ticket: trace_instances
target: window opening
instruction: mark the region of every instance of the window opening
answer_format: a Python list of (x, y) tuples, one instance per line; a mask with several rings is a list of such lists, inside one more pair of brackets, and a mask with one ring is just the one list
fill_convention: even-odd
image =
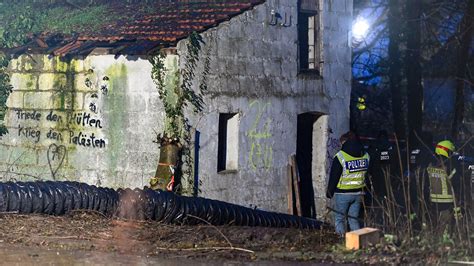
[(238, 166), (238, 148), (239, 126), (239, 117), (237, 113), (221, 113), (219, 116), (218, 158), (218, 162), (217, 171), (220, 172), (230, 170), (237, 170)]
[(319, 72), (320, 54), (320, 40), (318, 35), (319, 33), (319, 19), (316, 1), (313, 1), (311, 4), (307, 1), (302, 0), (299, 5), (298, 22), (298, 32), (299, 54), (299, 71), (315, 71)]

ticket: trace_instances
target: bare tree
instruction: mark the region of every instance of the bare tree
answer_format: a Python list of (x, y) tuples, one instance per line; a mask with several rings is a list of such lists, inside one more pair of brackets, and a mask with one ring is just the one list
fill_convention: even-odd
[(458, 51), (457, 60), (456, 83), (456, 89), (455, 110), (453, 122), (452, 127), (452, 135), (454, 139), (457, 139), (459, 131), (459, 128), (463, 120), (464, 116), (465, 109), (464, 100), (464, 95), (465, 86), (467, 78), (467, 69), (469, 54), (470, 45), (472, 41), (472, 35), (474, 23), (474, 1), (472, 0), (468, 2), (468, 6), (461, 23), (459, 30), (458, 37), (460, 45)]
[(404, 113), (402, 107), (402, 96), (401, 85), (402, 81), (401, 70), (402, 70), (400, 46), (401, 40), (401, 14), (399, 1), (395, 0), (389, 0), (389, 9), (388, 22), (389, 36), (388, 59), (389, 80), (392, 102), (392, 112), (394, 128), (398, 138), (405, 139), (405, 124)]
[(405, 9), (407, 25), (405, 33), (407, 37), (407, 48), (405, 58), (405, 64), (407, 83), (407, 91), (408, 113), (407, 117), (410, 143), (415, 144), (417, 138), (415, 134), (420, 135), (422, 129), (423, 119), (423, 111), (422, 107), (423, 101), (423, 91), (421, 65), (421, 30), (422, 0), (407, 0)]

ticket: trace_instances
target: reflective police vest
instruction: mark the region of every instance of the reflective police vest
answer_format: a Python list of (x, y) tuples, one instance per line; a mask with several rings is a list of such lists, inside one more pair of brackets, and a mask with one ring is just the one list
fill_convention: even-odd
[(337, 188), (341, 190), (345, 190), (358, 189), (365, 187), (365, 176), (367, 172), (369, 164), (369, 156), (366, 152), (363, 157), (354, 157), (348, 154), (343, 151), (339, 151), (336, 155), (342, 167), (342, 174), (338, 183)]
[(430, 196), (431, 202), (438, 203), (454, 203), (454, 198), (452, 192), (451, 184), (450, 180), (456, 172), (455, 168), (448, 177), (447, 171), (442, 168), (435, 167), (429, 166), (427, 169), (430, 185)]

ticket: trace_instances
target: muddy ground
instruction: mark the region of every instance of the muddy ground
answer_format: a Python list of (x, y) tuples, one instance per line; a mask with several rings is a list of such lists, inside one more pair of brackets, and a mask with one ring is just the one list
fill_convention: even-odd
[(177, 262), (169, 265), (179, 265), (181, 261), (193, 261), (197, 265), (210, 262), (220, 264), (224, 262), (230, 263), (261, 264), (277, 262), (282, 263), (381, 263), (417, 263), (436, 262), (436, 255), (430, 254), (400, 254), (391, 249), (379, 251), (375, 254), (367, 254), (359, 252), (348, 252), (343, 249), (343, 240), (338, 238), (331, 230), (306, 230), (251, 227), (221, 226), (217, 227), (208, 225), (194, 226), (169, 225), (153, 222), (114, 220), (91, 212), (75, 212), (61, 217), (38, 215), (0, 214), (0, 248), (1, 263), (12, 262), (20, 263), (25, 262), (50, 262), (70, 264), (72, 261), (81, 263), (98, 263), (94, 258), (106, 264), (154, 264), (158, 261)]

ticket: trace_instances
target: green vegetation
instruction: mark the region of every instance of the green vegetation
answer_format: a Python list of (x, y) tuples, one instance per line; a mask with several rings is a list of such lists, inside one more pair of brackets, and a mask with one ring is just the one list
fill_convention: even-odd
[[(82, 8), (71, 6), (65, 6), (38, 4), (27, 5), (21, 4), (10, 4), (0, 3), (0, 21), (3, 21), (0, 25), (0, 36), (5, 37), (9, 42), (7, 47), (11, 47), (23, 44), (30, 33), (31, 34), (46, 32), (70, 34), (77, 32), (84, 32), (95, 31), (106, 25), (114, 20), (121, 19), (117, 14), (111, 14), (112, 12), (107, 5), (99, 5)], [(22, 34), (14, 34), (16, 33), (24, 33)]]
[[(177, 57), (170, 60), (174, 60), (168, 64), (168, 68), (165, 66), (166, 62), (166, 56), (162, 54), (153, 55), (149, 60), (152, 65), (152, 78), (158, 90), (161, 99), (163, 103), (167, 120), (163, 136), (159, 136), (160, 139), (166, 141), (169, 139), (174, 139), (178, 140), (184, 138), (183, 134), (187, 133), (187, 123), (184, 111), (187, 106), (192, 106), (194, 114), (201, 112), (204, 106), (203, 94), (207, 89), (207, 79), (204, 79), (199, 86), (199, 92), (195, 92), (192, 88), (192, 83), (195, 76), (195, 69), (199, 60), (199, 55), (201, 50), (201, 46), (203, 42), (200, 35), (194, 33), (188, 38), (187, 49), (187, 53), (185, 57), (185, 67), (180, 71), (178, 66)], [(209, 59), (206, 59), (204, 72), (208, 72)]]
[[(0, 20), (2, 23), (0, 26), (0, 48), (11, 48), (25, 43), (27, 39), (27, 34), (31, 31), (33, 23), (29, 15), (25, 9), (15, 15), (9, 16), (8, 18), (3, 14), (9, 9), (0, 5)], [(0, 136), (8, 132), (3, 123), (6, 107), (6, 102), (10, 93), (11, 93), (12, 87), (10, 84), (10, 78), (6, 71), (10, 60), (9, 56), (0, 50)]]
[(62, 7), (57, 7), (46, 10), (38, 15), (38, 22), (33, 29), (36, 32), (44, 31), (57, 32), (68, 34), (76, 32), (94, 31), (98, 30), (106, 24), (112, 22), (112, 19), (116, 19), (116, 13), (114, 16), (110, 16), (106, 6), (99, 6), (91, 7), (86, 10), (73, 9)]
[(191, 177), (193, 172), (192, 143), (192, 127), (189, 122), (186, 109), (191, 107), (194, 114), (199, 114), (203, 109), (205, 105), (203, 95), (207, 89), (207, 76), (209, 72), (209, 68), (210, 60), (208, 54), (204, 57), (202, 74), (203, 78), (200, 80), (197, 91), (193, 89), (193, 82), (195, 81), (196, 69), (204, 42), (199, 34), (193, 33), (187, 39), (186, 53), (184, 57), (185, 64), (183, 69), (179, 69), (178, 57), (168, 56), (162, 53), (152, 56), (149, 60), (152, 65), (152, 78), (156, 86), (165, 111), (165, 123), (163, 132), (157, 134), (157, 138), (156, 142), (161, 146), (170, 145), (177, 145), (180, 149), (180, 154), (183, 158), (176, 163), (177, 167), (176, 174), (179, 178), (183, 177), (186, 181), (181, 183), (182, 187), (181, 192), (189, 195), (194, 189), (194, 182)]
[(10, 80), (9, 76), (5, 71), (6, 68), (8, 64), (8, 61), (3, 54), (0, 53), (0, 136), (1, 136), (8, 132), (4, 124), (3, 123), (4, 118), (6, 109), (6, 102), (12, 88), (10, 84)]
[[(383, 178), (386, 186), (386, 195), (382, 197), (372, 197), (365, 207), (364, 214), (364, 226), (382, 229), (385, 235), (385, 241), (359, 253), (357, 262), (367, 263), (361, 260), (368, 255), (389, 254), (403, 258), (411, 258), (420, 257), (433, 262), (428, 264), (446, 264), (451, 260), (468, 261), (474, 259), (474, 251), (473, 247), (474, 239), (472, 212), (467, 195), (456, 195), (453, 190), (452, 194), (457, 196), (461, 205), (458, 214), (453, 210), (438, 211), (425, 196), (428, 192), (424, 182), (429, 182), (424, 175), (422, 169), (411, 170), (412, 175), (403, 175), (405, 169), (384, 171), (378, 178)], [(395, 158), (401, 158), (403, 154), (397, 145)], [(370, 195), (377, 195), (372, 185)], [(404, 264), (410, 261), (396, 261), (396, 264)], [(415, 183), (409, 178), (415, 178)], [(428, 143), (422, 143), (427, 147)], [(454, 208), (455, 204), (449, 208)], [(400, 184), (397, 188), (396, 184)]]

